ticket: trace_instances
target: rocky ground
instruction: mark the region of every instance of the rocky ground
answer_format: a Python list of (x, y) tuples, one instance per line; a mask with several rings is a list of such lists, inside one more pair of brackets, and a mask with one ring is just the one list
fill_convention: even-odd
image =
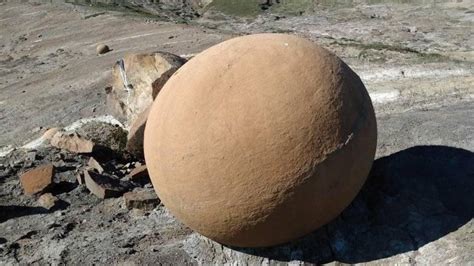
[[(447, 1), (435, 4), (387, 4), (334, 7), (316, 5), (291, 15), (276, 8), (246, 17), (234, 17), (211, 8), (201, 16), (168, 16), (159, 19), (141, 13), (56, 3), (27, 2), (21, 3), (0, 1), (0, 127), (2, 155), (0, 161), (0, 264), (242, 264), (311, 263), (468, 264), (474, 262), (474, 201), (471, 195), (474, 190), (474, 113), (473, 105), (474, 63), (474, 5), (468, 1)], [(366, 185), (353, 203), (334, 221), (306, 237), (283, 246), (261, 249), (237, 249), (220, 245), (195, 233), (174, 219), (152, 192), (141, 158), (124, 151), (127, 133), (122, 127), (127, 121), (112, 118), (106, 104), (106, 88), (111, 85), (112, 66), (128, 52), (167, 51), (188, 58), (214, 44), (234, 36), (255, 32), (289, 32), (307, 37), (330, 49), (346, 61), (363, 79), (375, 104), (379, 133), (376, 161)], [(25, 172), (44, 165), (42, 184), (31, 184)], [(68, 134), (48, 133), (53, 136), (39, 138), (51, 126), (81, 135), (81, 142)], [(111, 47), (110, 52), (97, 56), (96, 47), (99, 43)], [(25, 187), (40, 191), (34, 195), (27, 195)], [(90, 122), (92, 117), (108, 123)]]

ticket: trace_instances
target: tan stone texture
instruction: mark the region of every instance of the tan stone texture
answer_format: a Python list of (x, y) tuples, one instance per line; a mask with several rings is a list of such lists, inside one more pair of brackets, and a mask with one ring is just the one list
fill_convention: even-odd
[(113, 66), (112, 73), (112, 89), (107, 96), (107, 105), (114, 111), (116, 115), (126, 119), (128, 125), (132, 123), (140, 113), (150, 106), (156, 96), (171, 75), (180, 67), (184, 64), (185, 60), (176, 55), (163, 52), (136, 54), (135, 53), (127, 54), (123, 59), (123, 70), (120, 66), (120, 61)]
[(212, 239), (228, 245), (246, 247), (270, 246), (286, 242), (307, 234), (335, 218), (354, 198), (362, 186), (370, 170), (375, 153), (377, 133), (375, 115), (368, 93), (358, 76), (339, 58), (308, 40), (285, 34), (260, 34), (236, 38), (216, 45), (193, 58), (171, 77), (156, 99), (148, 116), (144, 143), (145, 157), (150, 177), (159, 197), (172, 213), (191, 228)]
[(138, 115), (131, 125), (129, 132), (127, 136), (127, 142), (126, 147), (127, 151), (139, 158), (143, 158), (143, 144), (144, 132), (148, 115), (150, 108), (148, 108)]
[(95, 147), (95, 143), (75, 133), (57, 132), (51, 139), (50, 144), (54, 147), (72, 152), (77, 153), (92, 153)]
[(51, 164), (47, 164), (35, 168), (26, 172), (20, 176), (20, 182), (24, 190), (25, 194), (31, 195), (42, 192), (48, 188), (53, 184), (53, 181), (55, 170), (54, 166)]

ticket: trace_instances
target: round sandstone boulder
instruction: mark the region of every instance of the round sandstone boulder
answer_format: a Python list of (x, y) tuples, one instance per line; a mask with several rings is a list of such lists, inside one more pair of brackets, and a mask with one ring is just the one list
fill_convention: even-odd
[(331, 221), (353, 200), (365, 181), (373, 162), (376, 146), (376, 121), (370, 98), (360, 78), (339, 58), (308, 40), (285, 34), (258, 34), (228, 40), (208, 49), (189, 61), (170, 78), (152, 105), (145, 131), (144, 151), (149, 173), (153, 184), (164, 205), (179, 219), (194, 230), (218, 242), (232, 246), (249, 247), (270, 246), (286, 242), (304, 235)]

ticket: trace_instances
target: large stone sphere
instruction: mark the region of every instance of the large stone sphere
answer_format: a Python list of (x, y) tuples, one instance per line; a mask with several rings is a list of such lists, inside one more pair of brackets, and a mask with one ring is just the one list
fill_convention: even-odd
[(165, 206), (180, 220), (194, 230), (218, 242), (232, 246), (247, 247), (269, 246), (283, 243), (307, 234), (332, 220), (353, 200), (366, 179), (374, 158), (377, 137), (374, 111), (368, 93), (358, 76), (339, 58), (310, 41), (296, 36), (280, 34), (258, 34), (231, 39), (205, 50), (183, 66), (170, 78), (152, 105), (145, 131), (144, 149), (146, 161), (153, 185)]

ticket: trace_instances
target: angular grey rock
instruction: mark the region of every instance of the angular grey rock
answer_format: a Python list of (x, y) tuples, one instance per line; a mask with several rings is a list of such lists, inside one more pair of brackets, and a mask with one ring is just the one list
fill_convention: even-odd
[(84, 173), (84, 178), (85, 184), (89, 191), (98, 197), (104, 199), (114, 197), (119, 197), (123, 195), (129, 188), (122, 182), (120, 180), (114, 179), (105, 175), (99, 174), (91, 171), (85, 170)]
[(153, 189), (145, 189), (143, 190), (128, 192), (123, 195), (126, 207), (129, 209), (134, 209), (134, 208), (143, 210), (148, 211), (152, 210), (157, 206), (159, 205), (160, 201), (160, 200)]

